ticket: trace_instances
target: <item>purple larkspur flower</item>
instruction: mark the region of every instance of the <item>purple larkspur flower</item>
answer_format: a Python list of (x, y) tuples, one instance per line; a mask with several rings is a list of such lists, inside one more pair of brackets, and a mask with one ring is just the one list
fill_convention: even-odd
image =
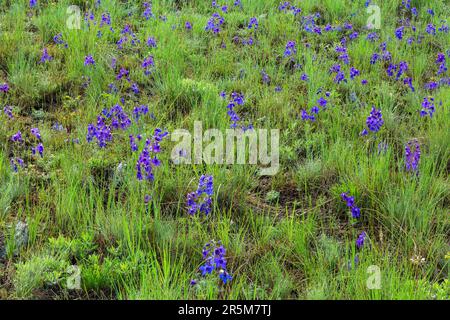
[(361, 249), (364, 245), (366, 237), (366, 233), (364, 231), (360, 233), (356, 241), (356, 247), (359, 249)]
[(7, 93), (9, 90), (9, 85), (7, 83), (4, 83), (0, 84), (0, 92), (2, 92)]
[(286, 45), (284, 53), (284, 57), (288, 57), (293, 55), (296, 54), (297, 50), (296, 49), (296, 45), (295, 41), (288, 41), (288, 43)]
[(350, 70), (350, 79), (352, 79), (352, 81), (355, 77), (360, 75), (360, 71), (357, 69), (353, 67), (351, 67)]
[(317, 103), (321, 106), (319, 107), (325, 108), (327, 104), (328, 101), (325, 98), (321, 97), (317, 100)]
[(144, 180), (154, 181), (154, 175), (153, 171), (154, 167), (160, 166), (161, 162), (157, 157), (157, 154), (161, 152), (161, 148), (160, 143), (164, 138), (168, 136), (168, 132), (163, 130), (159, 128), (156, 128), (153, 135), (151, 139), (147, 139), (143, 149), (140, 154), (136, 164), (136, 176), (139, 181)]
[(210, 175), (202, 175), (199, 180), (198, 186), (196, 191), (192, 192), (187, 195), (187, 202), (188, 212), (190, 215), (194, 215), (199, 212), (204, 214), (206, 216), (211, 212), (212, 208), (211, 209), (212, 204), (213, 186), (213, 177)]
[(154, 37), (149, 37), (146, 42), (147, 46), (151, 48), (156, 48), (157, 46), (157, 45), (156, 41)]
[(136, 143), (136, 139), (131, 133), (129, 136), (130, 147), (132, 152), (134, 152), (138, 150), (138, 147)]
[(42, 63), (46, 63), (44, 62), (51, 61), (53, 59), (48, 53), (47, 48), (44, 48), (42, 52), (42, 55), (40, 61)]
[(368, 117), (366, 121), (366, 124), (369, 130), (375, 133), (379, 131), (381, 127), (384, 123), (384, 121), (382, 117), (381, 109), (377, 109), (373, 106), (369, 116)]
[(14, 119), (14, 117), (12, 112), (12, 108), (9, 106), (5, 106), (3, 109), (4, 114), (10, 119)]
[(422, 109), (420, 112), (420, 116), (423, 117), (427, 115), (429, 115), (431, 119), (435, 110), (434, 97), (425, 97), (423, 100), (422, 105)]
[(215, 271), (218, 275), (220, 280), (225, 284), (232, 280), (234, 278), (228, 273), (227, 269), (226, 250), (219, 240), (217, 243), (212, 241), (204, 245), (202, 252), (202, 256), (204, 263), (199, 269), (202, 276), (207, 276), (205, 275), (211, 274)]
[(95, 65), (95, 61), (93, 57), (91, 56), (93, 55), (87, 55), (86, 57), (85, 55), (84, 66), (92, 65)]
[(353, 218), (359, 218), (361, 213), (360, 208), (355, 205), (354, 197), (347, 194), (349, 193), (345, 192), (341, 194), (341, 198), (346, 202), (347, 207), (349, 207)]
[(256, 17), (252, 17), (252, 19), (251, 17), (248, 25), (248, 29), (252, 29), (257, 30), (259, 26), (259, 25), (258, 21)]
[(136, 122), (140, 119), (141, 116), (146, 115), (149, 111), (149, 109), (147, 105), (141, 105), (139, 106), (134, 108), (133, 111), (133, 117)]
[(225, 19), (218, 13), (214, 13), (211, 17), (207, 22), (207, 26), (206, 24), (205, 29), (207, 31), (211, 31), (214, 33), (212, 34), (217, 34), (221, 31), (221, 27), (225, 21)]
[(144, 2), (143, 4), (144, 8), (143, 16), (144, 16), (146, 20), (150, 20), (149, 19), (154, 17), (154, 15), (152, 11), (152, 4), (148, 2)]
[(34, 155), (38, 153), (41, 157), (43, 157), (44, 147), (42, 143), (39, 143), (37, 146), (32, 148), (32, 154)]
[(17, 158), (12, 158), (10, 159), (10, 163), (11, 167), (14, 172), (18, 172), (18, 169), (19, 167), (24, 168), (25, 166), (24, 160), (20, 158), (16, 157)]
[(99, 147), (102, 148), (106, 147), (108, 142), (112, 141), (113, 136), (112, 135), (113, 130), (119, 130), (117, 129), (125, 130), (131, 125), (131, 121), (128, 116), (120, 105), (116, 105), (109, 109), (104, 109), (101, 114), (97, 116), (97, 123), (88, 125), (86, 138), (88, 142), (92, 142), (95, 138)]
[(402, 40), (404, 35), (404, 31), (405, 27), (404, 26), (400, 26), (400, 27), (396, 29), (395, 34), (396, 37), (400, 40)]
[(379, 35), (375, 32), (372, 32), (368, 34), (366, 38), (368, 40), (372, 42), (373, 42), (379, 39)]
[(394, 64), (389, 64), (388, 68), (386, 70), (387, 75), (390, 77), (392, 77), (393, 76), (395, 71), (398, 69), (398, 65)]
[(266, 70), (262, 70), (261, 72), (262, 82), (265, 84), (270, 84), (270, 79), (269, 75), (264, 71)]
[(57, 44), (63, 44), (66, 49), (68, 46), (67, 41), (66, 43), (63, 39), (62, 33), (60, 33), (58, 34), (53, 37), (53, 41)]
[(238, 124), (241, 120), (239, 116), (235, 110), (235, 107), (239, 105), (243, 105), (244, 103), (244, 95), (241, 94), (237, 92), (232, 92), (231, 94), (231, 98), (228, 103), (227, 108), (228, 109), (227, 113), (230, 118), (231, 123), (230, 127), (234, 129), (235, 128), (236, 128)]
[(409, 172), (414, 172), (418, 173), (418, 170), (421, 153), (420, 146), (417, 139), (416, 139), (409, 141), (405, 146), (405, 161), (406, 171)]
[(13, 136), (12, 134), (11, 140), (14, 142), (18, 142), (20, 143), (24, 141), (22, 135), (21, 131), (20, 130), (18, 131)]
[(127, 81), (130, 81), (129, 76), (129, 71), (127, 69), (123, 68), (122, 67), (119, 71), (118, 75), (116, 76), (116, 80), (121, 80), (123, 78), (127, 79)]
[(37, 138), (39, 140), (41, 140), (41, 137), (40, 132), (38, 128), (32, 128), (31, 130), (31, 134)]
[(306, 110), (302, 109), (301, 114), (301, 119), (304, 121), (310, 121), (314, 122), (316, 119), (316, 117), (315, 116), (311, 114), (312, 115), (308, 114), (308, 112)]
[(130, 88), (131, 88), (131, 89), (135, 94), (139, 94), (140, 92), (139, 87), (137, 83), (133, 83)]
[(101, 18), (100, 27), (103, 27), (105, 25), (111, 25), (111, 18), (109, 13), (107, 12), (103, 13), (102, 12)]
[(425, 89), (432, 91), (438, 88), (439, 86), (439, 84), (438, 83), (434, 81), (429, 81), (431, 82), (426, 83), (424, 87), (425, 87)]
[(428, 24), (426, 28), (426, 32), (431, 35), (436, 35), (436, 30), (435, 26), (431, 23), (429, 24)]
[(340, 71), (339, 70), (336, 74), (334, 81), (334, 82), (338, 84), (343, 81), (346, 82), (346, 80), (344, 72)]
[(141, 66), (144, 71), (144, 74), (148, 76), (152, 71), (152, 69), (155, 65), (153, 55), (152, 57), (151, 55), (144, 59)]

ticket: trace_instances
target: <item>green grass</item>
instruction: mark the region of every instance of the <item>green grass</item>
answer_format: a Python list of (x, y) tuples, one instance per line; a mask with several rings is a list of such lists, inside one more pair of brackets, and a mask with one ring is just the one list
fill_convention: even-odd
[[(437, 106), (433, 118), (419, 116), (422, 99), (430, 94), (423, 84), (436, 79), (436, 55), (450, 49), (450, 36), (439, 31), (435, 37), (424, 32), (428, 22), (440, 27), (450, 9), (445, 0), (411, 1), (420, 13), (414, 24), (424, 36), (421, 44), (397, 40), (394, 33), (399, 24), (401, 1), (380, 1), (382, 23), (379, 41), (367, 42), (365, 1), (298, 1), (303, 15), (321, 12), (323, 26), (350, 21), (361, 35), (347, 44), (351, 65), (362, 72), (357, 80), (335, 85), (327, 70), (338, 61), (334, 49), (343, 35), (335, 32), (320, 36), (300, 30), (297, 17), (278, 12), (279, 1), (242, 1), (242, 10), (231, 7), (222, 31), (216, 37), (203, 29), (214, 11), (210, 1), (153, 1), (154, 19), (142, 19), (143, 1), (101, 1), (100, 7), (80, 1), (40, 1), (36, 9), (29, 9), (28, 1), (0, 1), (0, 84), (6, 82), (11, 86), (7, 94), (0, 92), (0, 107), (13, 106), (14, 121), (0, 114), (0, 297), (4, 298), (206, 299), (448, 299), (450, 289), (448, 281), (450, 189), (449, 177), (450, 139), (450, 88), (444, 85), (432, 93)], [(274, 176), (260, 178), (254, 165), (174, 165), (169, 158), (174, 142), (164, 141), (154, 182), (138, 182), (135, 170), (138, 153), (130, 153), (128, 134), (150, 136), (155, 128), (192, 130), (195, 121), (202, 121), (203, 129), (216, 128), (224, 132), (230, 125), (226, 104), (218, 95), (222, 90), (242, 92), (247, 102), (236, 110), (244, 121), (252, 122), (255, 128), (280, 129), (280, 171)], [(135, 106), (146, 104), (154, 115), (130, 126), (126, 132), (114, 131), (114, 142), (103, 149), (86, 141), (87, 125), (95, 122), (100, 111), (120, 102), (122, 96), (127, 99), (124, 109), (130, 115)], [(228, 269), (234, 279), (224, 286), (215, 274), (202, 278), (197, 271), (202, 264), (202, 246), (210, 240), (221, 240), (227, 251)], [(187, 215), (185, 202), (187, 193), (194, 191), (202, 173), (214, 176), (213, 212), (208, 217)], [(412, 92), (403, 82), (387, 77), (383, 63), (369, 64), (370, 58), (384, 40), (395, 64), (407, 60), (416, 91)], [(125, 67), (142, 92), (138, 95), (128, 94), (126, 81), (118, 94), (107, 94), (108, 84), (114, 81), (116, 73), (109, 65), (115, 56), (118, 67)], [(404, 145), (416, 137), (422, 147), (418, 176), (405, 172)], [(384, 124), (379, 133), (360, 137), (372, 105), (382, 109)], [(303, 122), (299, 115), (303, 108), (309, 110), (326, 91), (331, 92), (327, 110), (320, 113), (316, 122)], [(90, 8), (99, 22), (102, 12), (110, 12), (114, 33), (96, 24), (87, 29), (82, 16)], [(116, 43), (124, 25), (129, 23), (141, 42), (118, 51)], [(294, 70), (282, 56), (288, 40), (296, 41), (301, 70)], [(66, 25), (68, 5), (80, 4), (82, 30), (69, 30)], [(36, 142), (29, 132), (32, 127), (39, 127), (45, 149), (44, 158), (32, 157), (29, 149)], [(26, 247), (16, 248), (14, 229), (19, 220), (28, 223), (29, 240)], [(355, 221), (339, 195), (348, 190), (362, 211), (360, 221)], [(68, 288), (72, 264), (81, 269), (81, 291)], [(380, 268), (380, 289), (368, 289), (370, 265)], [(145, 77), (139, 65), (151, 53), (157, 66), (151, 76)], [(11, 156), (21, 156), (28, 166), (14, 174), (9, 163)], [(252, 34), (257, 42), (254, 46), (233, 45), (233, 36), (248, 38)], [(25, 145), (17, 148), (9, 138), (20, 129), (24, 135)], [(366, 246), (357, 250), (355, 241), (361, 231), (367, 232)], [(256, 33), (246, 28), (250, 17), (257, 17), (260, 25)], [(44, 46), (54, 59), (46, 64), (38, 63)], [(54, 44), (53, 37), (61, 31), (69, 48)], [(144, 44), (150, 35), (157, 39), (157, 48), (150, 49)], [(93, 55), (97, 65), (84, 67), (84, 56)], [(262, 69), (269, 74), (272, 82), (268, 86), (260, 80)], [(153, 195), (147, 209), (144, 203), (145, 194)], [(83, 90), (84, 75), (90, 77), (90, 85)], [(63, 132), (52, 129), (55, 121), (64, 127)], [(184, 29), (186, 20), (194, 24), (191, 32)], [(303, 71), (309, 75), (309, 82), (299, 80)], [(387, 144), (386, 152), (378, 152), (379, 143)], [(435, 17), (426, 13), (427, 8), (434, 8)], [(199, 281), (194, 287), (189, 285), (191, 278)], [(364, 77), (369, 85), (359, 84)], [(157, 18), (165, 14), (167, 22)]]

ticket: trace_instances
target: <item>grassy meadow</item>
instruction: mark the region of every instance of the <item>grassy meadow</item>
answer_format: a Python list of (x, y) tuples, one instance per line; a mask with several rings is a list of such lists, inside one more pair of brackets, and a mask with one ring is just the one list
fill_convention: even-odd
[[(293, 0), (289, 5), (279, 1), (189, 0), (120, 1), (44, 0), (0, 0), (0, 299), (449, 299), (450, 181), (450, 34), (448, 29), (450, 4), (443, 0), (371, 0)], [(279, 129), (279, 171), (274, 175), (260, 176), (260, 165), (215, 163), (177, 164), (173, 162), (171, 133), (178, 129), (193, 131), (195, 121), (202, 121), (203, 130), (215, 128), (222, 132), (235, 125), (250, 130)], [(379, 7), (380, 28), (367, 29), (367, 23)], [(200, 186), (203, 177), (211, 177), (211, 190)], [(189, 204), (189, 194), (197, 203), (204, 200), (204, 207)]]

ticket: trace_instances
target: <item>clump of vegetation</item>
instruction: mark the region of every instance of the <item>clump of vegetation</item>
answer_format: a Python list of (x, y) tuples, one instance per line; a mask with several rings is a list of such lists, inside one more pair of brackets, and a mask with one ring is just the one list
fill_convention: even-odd
[[(3, 1), (0, 6), (0, 298), (211, 299), (448, 299), (449, 223), (450, 93), (448, 3), (444, 1), (380, 1), (380, 16), (369, 16), (367, 8), (373, 1), (194, 0), (190, 1), (96, 1), (92, 4), (76, 1), (80, 10), (69, 10), (67, 1)], [(229, 131), (243, 135), (233, 138), (236, 148), (227, 150)], [(271, 136), (264, 151), (262, 129), (279, 133)], [(201, 121), (202, 131), (194, 132)], [(250, 145), (258, 145), (253, 154)]]

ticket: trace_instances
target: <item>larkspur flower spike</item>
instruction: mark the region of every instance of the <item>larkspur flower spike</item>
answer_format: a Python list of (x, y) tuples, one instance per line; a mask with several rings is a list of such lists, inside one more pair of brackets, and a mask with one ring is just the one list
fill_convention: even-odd
[(341, 194), (341, 198), (346, 202), (347, 207), (349, 207), (353, 218), (359, 218), (361, 213), (360, 208), (355, 205), (354, 201), (354, 197), (348, 195), (346, 192)]
[(227, 261), (225, 257), (226, 253), (226, 250), (220, 241), (216, 242), (212, 241), (203, 246), (202, 255), (204, 263), (199, 269), (203, 277), (213, 273), (215, 271), (219, 275), (219, 279), (225, 284), (226, 284), (234, 278), (227, 272)]
[(421, 152), (419, 143), (417, 139), (415, 139), (408, 142), (405, 147), (405, 161), (406, 171), (409, 172), (413, 172), (417, 174), (418, 174), (420, 157), (421, 156)]
[(187, 195), (187, 206), (189, 215), (194, 215), (198, 213), (202, 213), (206, 216), (210, 214), (212, 210), (213, 181), (213, 177), (209, 175), (202, 175), (199, 180), (198, 186), (196, 191), (192, 192)]

